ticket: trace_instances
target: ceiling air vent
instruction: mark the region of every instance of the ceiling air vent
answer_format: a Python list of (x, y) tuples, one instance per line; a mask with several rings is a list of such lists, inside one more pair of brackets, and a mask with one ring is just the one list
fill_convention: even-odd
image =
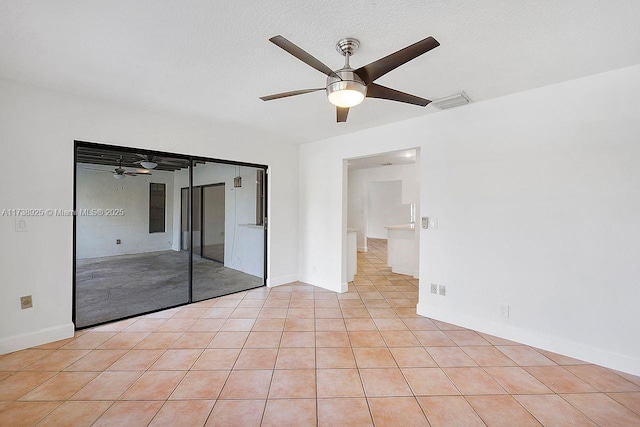
[(470, 98), (463, 92), (435, 100), (430, 104), (441, 110), (453, 108), (467, 104), (471, 102)]

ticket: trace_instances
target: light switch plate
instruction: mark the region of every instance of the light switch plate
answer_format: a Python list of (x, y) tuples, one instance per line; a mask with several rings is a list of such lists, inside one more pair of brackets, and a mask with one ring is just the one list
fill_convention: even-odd
[(431, 284), (431, 293), (434, 294), (438, 294), (438, 285), (436, 284)]
[(446, 286), (442, 285), (439, 285), (438, 290), (438, 294), (442, 296), (446, 296)]
[(500, 316), (503, 317), (509, 318), (509, 305), (500, 305)]

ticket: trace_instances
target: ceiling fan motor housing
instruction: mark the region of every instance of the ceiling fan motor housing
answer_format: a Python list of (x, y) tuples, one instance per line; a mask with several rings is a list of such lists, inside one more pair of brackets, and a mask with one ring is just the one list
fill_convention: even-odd
[(347, 100), (347, 104), (338, 106), (347, 108), (356, 105), (362, 101), (366, 95), (367, 87), (364, 81), (356, 74), (352, 68), (343, 68), (335, 71), (335, 73), (341, 78), (337, 78), (333, 76), (328, 76), (327, 79), (326, 93), (332, 103), (339, 105), (332, 100), (332, 94), (339, 92), (343, 95), (346, 91), (353, 94), (354, 98), (352, 105)]

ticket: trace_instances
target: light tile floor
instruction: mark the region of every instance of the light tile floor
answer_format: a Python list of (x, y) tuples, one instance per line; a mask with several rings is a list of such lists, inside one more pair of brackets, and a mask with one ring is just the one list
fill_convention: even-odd
[(360, 255), (358, 276), (346, 294), (338, 294), (298, 283), (270, 289), (262, 288), (81, 331), (74, 338), (0, 356), (0, 425), (141, 426), (147, 425), (218, 426), (430, 426), (495, 426), (563, 425), (640, 426), (640, 378), (416, 315), (417, 280), (392, 273), (386, 266), (386, 241), (372, 241), (370, 252)]

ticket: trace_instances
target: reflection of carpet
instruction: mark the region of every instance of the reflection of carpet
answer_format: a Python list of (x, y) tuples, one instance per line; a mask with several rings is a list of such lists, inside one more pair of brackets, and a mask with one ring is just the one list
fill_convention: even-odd
[[(189, 292), (188, 252), (161, 251), (141, 254), (126, 255), (76, 260), (76, 327), (80, 328), (181, 304), (187, 303)], [(221, 263), (194, 256), (193, 261), (193, 301), (198, 301), (265, 285), (262, 278), (224, 267)]]

